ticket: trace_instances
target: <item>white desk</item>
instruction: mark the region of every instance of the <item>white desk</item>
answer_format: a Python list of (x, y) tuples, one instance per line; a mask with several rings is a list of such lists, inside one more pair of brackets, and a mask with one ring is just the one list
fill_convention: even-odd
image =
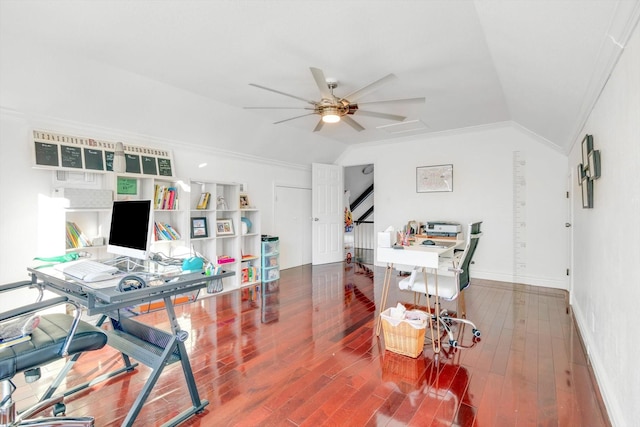
[[(380, 309), (376, 322), (376, 335), (379, 335), (381, 324), (379, 314), (386, 309), (388, 293), (392, 275), (394, 269), (394, 265), (405, 265), (413, 267), (422, 267), (423, 271), (428, 268), (433, 271), (436, 282), (436, 290), (437, 288), (437, 281), (438, 269), (442, 257), (452, 257), (454, 249), (459, 248), (463, 248), (465, 244), (465, 240), (456, 240), (454, 245), (448, 247), (430, 246), (422, 245), (404, 246), (403, 249), (399, 249), (380, 247), (377, 248), (377, 261), (387, 263), (383, 285)], [(434, 351), (439, 353), (439, 334), (433, 341)], [(439, 316), (439, 302), (436, 294), (436, 316)], [(431, 328), (431, 316), (429, 316), (430, 322)]]

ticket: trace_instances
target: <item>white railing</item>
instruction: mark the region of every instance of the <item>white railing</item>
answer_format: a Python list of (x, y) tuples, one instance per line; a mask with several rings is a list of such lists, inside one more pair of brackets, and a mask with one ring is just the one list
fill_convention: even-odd
[(374, 225), (371, 221), (371, 223), (362, 222), (364, 223), (354, 223), (354, 244), (355, 248), (374, 249)]

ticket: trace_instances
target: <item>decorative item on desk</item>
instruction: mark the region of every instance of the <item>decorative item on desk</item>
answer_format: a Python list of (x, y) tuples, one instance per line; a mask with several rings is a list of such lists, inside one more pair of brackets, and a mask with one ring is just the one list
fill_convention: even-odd
[(216, 232), (217, 236), (232, 235), (234, 235), (233, 223), (231, 219), (218, 219), (216, 222)]
[(208, 237), (207, 221), (206, 217), (192, 217), (191, 220), (191, 238), (201, 238)]

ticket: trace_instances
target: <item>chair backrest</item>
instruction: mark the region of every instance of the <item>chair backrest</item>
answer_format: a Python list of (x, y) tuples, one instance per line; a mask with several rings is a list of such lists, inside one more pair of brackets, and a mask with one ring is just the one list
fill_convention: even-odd
[(464, 289), (469, 285), (470, 279), (470, 274), (469, 269), (471, 262), (479, 241), (479, 239), (482, 234), (480, 230), (481, 222), (474, 223), (470, 223), (468, 227), (465, 248), (459, 262), (458, 268), (462, 270), (458, 275), (460, 291)]

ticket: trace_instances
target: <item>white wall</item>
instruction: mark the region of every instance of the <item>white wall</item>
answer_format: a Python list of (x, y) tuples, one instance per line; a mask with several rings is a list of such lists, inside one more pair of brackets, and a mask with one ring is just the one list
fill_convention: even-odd
[[(247, 185), (251, 203), (261, 210), (261, 231), (265, 234), (274, 234), (274, 183), (311, 187), (310, 167), (282, 163), (219, 152), (214, 149), (208, 150), (190, 145), (186, 142), (171, 141), (112, 130), (52, 119), (34, 118), (0, 109), (0, 151), (6, 155), (0, 156), (0, 186), (3, 190), (3, 200), (0, 206), (0, 234), (2, 241), (0, 248), (0, 283), (27, 279), (27, 266), (32, 265), (34, 256), (61, 255), (40, 253), (37, 242), (44, 231), (38, 228), (38, 201), (40, 196), (50, 197), (53, 186), (53, 172), (49, 170), (33, 169), (32, 141), (31, 129), (45, 129), (75, 135), (92, 137), (110, 141), (124, 140), (136, 145), (173, 149), (176, 177), (182, 179), (195, 179), (243, 183)], [(198, 168), (200, 163), (208, 163), (206, 168)]]
[[(465, 224), (477, 220), (483, 221), (482, 230), (484, 234), (474, 258), (475, 262), (472, 273), (474, 277), (565, 289), (567, 261), (566, 250), (566, 200), (565, 195), (567, 157), (516, 125), (508, 124), (410, 139), (395, 143), (351, 147), (339, 160), (342, 165), (375, 163), (375, 231), (380, 231), (391, 225), (398, 229), (409, 221), (446, 220)], [(515, 152), (519, 152), (521, 157), (526, 160), (526, 227), (524, 256), (526, 268), (514, 269), (513, 160)], [(435, 193), (416, 193), (416, 167), (453, 163), (453, 192)]]
[(640, 419), (640, 371), (636, 368), (640, 347), (640, 336), (635, 316), (640, 300), (640, 170), (640, 28), (636, 28), (622, 55), (616, 68), (570, 153), (568, 166), (573, 169), (582, 162), (580, 141), (586, 133), (594, 136), (594, 148), (601, 151), (602, 177), (594, 182), (594, 209), (582, 209), (579, 188), (576, 181), (573, 189), (576, 194), (574, 206), (574, 247), (575, 269), (572, 300), (575, 315), (585, 342), (613, 424), (617, 426), (634, 426)]

